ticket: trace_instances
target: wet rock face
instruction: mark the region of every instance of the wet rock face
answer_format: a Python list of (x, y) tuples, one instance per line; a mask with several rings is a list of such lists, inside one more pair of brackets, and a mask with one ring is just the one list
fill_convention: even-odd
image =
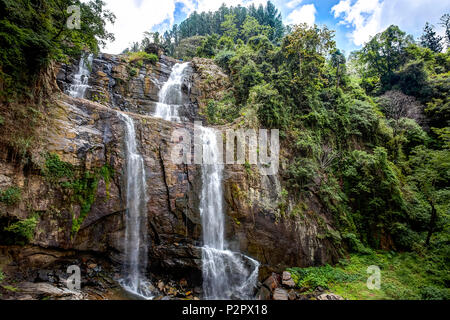
[[(225, 171), (224, 193), (227, 206), (227, 238), (231, 246), (253, 257), (261, 263), (259, 276), (262, 280), (272, 272), (280, 272), (290, 266), (304, 267), (323, 264), (337, 260), (338, 256), (337, 250), (328, 238), (320, 236), (328, 232), (319, 225), (318, 220), (323, 221), (328, 229), (333, 230), (332, 217), (322, 210), (313, 197), (308, 204), (311, 215), (307, 214), (295, 216), (281, 215), (280, 206), (285, 200), (281, 197), (282, 190), (279, 175), (266, 176), (258, 174), (258, 168), (254, 165), (249, 171), (241, 165), (225, 165)], [(299, 205), (293, 203), (288, 206)]]
[[(0, 157), (0, 189), (18, 185), (22, 190), (22, 201), (15, 207), (0, 203), (0, 225), (31, 217), (38, 212), (37, 225), (30, 244), (36, 248), (51, 248), (74, 253), (91, 252), (107, 258), (118, 265), (123, 261), (126, 207), (124, 126), (117, 114), (118, 110), (128, 112), (134, 120), (139, 150), (145, 161), (148, 197), (147, 207), (149, 271), (155, 274), (170, 274), (197, 283), (201, 282), (201, 220), (199, 210), (199, 199), (201, 192), (201, 165), (174, 164), (170, 156), (177, 142), (172, 140), (173, 131), (182, 127), (193, 133), (193, 120), (202, 120), (198, 113), (207, 99), (216, 98), (230, 86), (227, 76), (208, 59), (195, 59), (187, 71), (182, 89), (185, 103), (179, 114), (187, 120), (182, 125), (151, 117), (158, 100), (158, 94), (176, 60), (162, 56), (157, 64), (145, 64), (140, 67), (128, 63), (125, 57), (103, 54), (94, 59), (86, 99), (75, 99), (61, 94), (48, 109), (48, 123), (41, 128), (39, 146), (33, 152), (31, 169), (13, 160), (5, 152)], [(281, 192), (282, 188), (279, 175), (261, 176), (256, 168), (247, 169), (242, 165), (226, 165), (224, 171), (224, 193), (226, 209), (226, 238), (231, 248), (261, 261), (260, 278), (265, 280), (273, 271), (280, 272), (289, 266), (311, 266), (333, 261), (337, 256), (336, 250), (323, 233), (318, 221), (306, 214), (301, 218), (280, 215)], [(40, 170), (44, 162), (43, 153), (57, 153), (62, 160), (83, 171), (94, 171), (107, 165), (114, 171), (110, 181), (99, 178), (94, 201), (78, 232), (72, 233), (73, 218), (79, 218), (82, 210), (80, 203), (72, 203), (60, 187), (47, 181)], [(67, 89), (76, 70), (76, 64), (60, 66), (57, 81), (62, 90)], [(317, 201), (312, 198), (308, 204), (309, 210), (322, 219), (327, 227), (332, 229), (332, 218), (323, 211)], [(35, 255), (34, 265), (50, 265), (56, 261), (48, 254)], [(207, 87), (204, 80), (210, 77), (214, 80)], [(131, 69), (138, 69), (133, 76)], [(64, 258), (56, 256), (56, 260)]]
[[(157, 63), (129, 63), (126, 55), (117, 55), (101, 54), (92, 61), (92, 70), (89, 79), (89, 87), (86, 91), (86, 99), (109, 105), (111, 108), (127, 112), (144, 115), (150, 115), (154, 114), (159, 99), (158, 94), (163, 85), (169, 78), (173, 65), (179, 62), (178, 60), (162, 55)], [(193, 67), (189, 66), (186, 71), (184, 82), (182, 88), (184, 104), (178, 113), (188, 121), (192, 121), (198, 118), (197, 113), (197, 101), (195, 93), (199, 90), (192, 89), (191, 83), (193, 83), (194, 73)], [(73, 75), (77, 70), (77, 61), (73, 64), (60, 66), (59, 72), (57, 76), (57, 83), (62, 91), (66, 91), (73, 79)]]
[[(78, 232), (74, 235), (72, 229), (73, 218), (79, 217), (80, 203), (71, 203), (61, 188), (46, 181), (39, 169), (25, 173), (19, 164), (13, 164), (6, 158), (0, 160), (2, 186), (6, 187), (16, 185), (22, 189), (22, 200), (18, 206), (8, 206), (0, 204), (5, 215), (9, 217), (10, 222), (31, 217), (34, 212), (39, 212), (39, 218), (31, 244), (45, 248), (51, 247), (84, 252), (88, 251), (108, 256), (111, 260), (119, 264), (123, 258), (124, 218), (126, 211), (125, 178), (124, 127), (115, 110), (99, 104), (80, 99), (73, 99), (63, 95), (62, 100), (55, 101), (50, 113), (48, 126), (42, 129), (42, 136), (47, 140), (42, 142), (43, 148), (36, 151), (36, 163), (43, 162), (42, 155), (44, 151), (58, 154), (61, 160), (85, 171), (92, 171), (109, 164), (114, 173), (111, 181), (107, 182), (102, 178), (98, 181), (95, 199)], [(175, 126), (171, 123), (158, 119), (130, 114), (134, 117), (139, 148), (145, 162), (148, 191), (148, 220), (150, 268), (168, 273), (184, 272), (198, 278), (200, 265), (201, 253), (196, 246), (200, 243), (201, 230), (197, 196), (200, 185), (198, 168), (193, 165), (177, 165), (172, 163), (171, 158), (172, 142), (171, 133)]]

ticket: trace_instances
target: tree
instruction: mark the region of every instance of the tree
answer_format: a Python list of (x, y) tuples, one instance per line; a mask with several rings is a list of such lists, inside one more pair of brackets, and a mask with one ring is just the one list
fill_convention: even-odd
[(338, 49), (336, 49), (336, 50), (332, 52), (330, 61), (332, 66), (336, 71), (336, 87), (339, 87), (342, 77), (345, 72), (346, 64), (346, 60), (344, 54)]
[(242, 26), (242, 28), (240, 32), (242, 40), (246, 43), (251, 37), (260, 35), (264, 35), (268, 36), (268, 35), (271, 30), (272, 29), (268, 26), (264, 26), (260, 25), (258, 21), (254, 17), (250, 16), (247, 16)]
[(444, 27), (445, 29), (445, 38), (448, 46), (450, 46), (450, 14), (445, 14), (441, 17), (440, 22), (441, 20), (440, 25)]
[(236, 15), (232, 13), (225, 15), (225, 21), (221, 24), (221, 28), (224, 35), (230, 38), (234, 41), (236, 38), (238, 34), (238, 29), (236, 25)]
[(405, 49), (414, 42), (413, 41), (412, 37), (407, 35), (396, 26), (392, 25), (385, 30), (385, 31), (374, 36), (358, 53), (358, 57), (361, 63), (367, 66), (363, 76), (363, 81), (379, 81), (384, 89), (388, 91), (394, 72), (406, 62), (406, 58)]
[(432, 26), (427, 22), (424, 28), (424, 32), (421, 38), (420, 42), (423, 47), (428, 48), (434, 52), (438, 53), (442, 51), (443, 47), (441, 43), (442, 39), (442, 37), (436, 34), (436, 33), (433, 26)]
[[(94, 0), (87, 2), (64, 0), (55, 0), (51, 1), (37, 0), (33, 1), (23, 0), (12, 1), (6, 0), (0, 0), (0, 62), (0, 79), (4, 80), (9, 88), (17, 88), (24, 85), (28, 85), (34, 81), (37, 74), (53, 59), (61, 59), (67, 55), (79, 56), (82, 50), (89, 50), (96, 53), (109, 40), (113, 40), (114, 36), (106, 30), (106, 22), (114, 23), (115, 17), (112, 13), (104, 9), (104, 2), (100, 0)], [(74, 28), (68, 28), (66, 23), (72, 14), (67, 12), (67, 8), (72, 5), (79, 6), (81, 20), (80, 29)]]
[(325, 57), (335, 46), (333, 39), (334, 32), (325, 27), (321, 29), (318, 26), (310, 27), (306, 24), (295, 25), (291, 34), (287, 35), (284, 39), (282, 47), (283, 52), (293, 76), (293, 80), (300, 94), (304, 96), (304, 93), (314, 91), (322, 85), (322, 76), (325, 63)]
[(422, 113), (423, 107), (418, 103), (414, 97), (404, 95), (401, 91), (392, 90), (394, 91), (387, 91), (384, 95), (380, 97), (380, 102), (379, 102), (381, 109), (384, 113), (388, 119), (392, 119), (394, 123), (393, 127), (395, 136), (399, 127), (399, 121), (403, 118), (408, 118), (413, 119), (419, 122), (422, 120)]
[(439, 218), (444, 212), (448, 212), (449, 208), (448, 198), (450, 195), (447, 187), (450, 180), (449, 172), (450, 164), (450, 149), (446, 148), (442, 150), (433, 150), (420, 146), (414, 149), (413, 154), (410, 158), (410, 167), (412, 170), (412, 174), (410, 177), (410, 181), (424, 197), (429, 205), (430, 215), (426, 240), (426, 245), (430, 245), (431, 236), (437, 229)]
[(212, 58), (215, 54), (216, 49), (218, 42), (218, 38), (217, 34), (212, 34), (202, 41), (202, 45), (197, 48), (197, 55), (201, 57)]
[(253, 87), (249, 94), (249, 102), (257, 111), (258, 117), (262, 125), (268, 128), (282, 128), (287, 122), (287, 118), (286, 120), (287, 113), (285, 109), (284, 99), (279, 94), (277, 90), (270, 84), (262, 84)]

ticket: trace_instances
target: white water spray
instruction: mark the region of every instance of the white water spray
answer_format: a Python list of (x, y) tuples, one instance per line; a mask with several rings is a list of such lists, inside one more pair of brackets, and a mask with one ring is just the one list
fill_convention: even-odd
[(75, 98), (84, 98), (86, 90), (89, 87), (88, 82), (90, 73), (90, 69), (89, 69), (92, 65), (93, 57), (92, 53), (88, 55), (87, 60), (84, 53), (80, 59), (77, 75), (76, 73), (74, 76), (73, 81), (69, 88), (68, 93), (71, 96)]
[(147, 263), (147, 213), (146, 206), (147, 198), (144, 161), (137, 149), (135, 129), (133, 119), (122, 112), (118, 112), (119, 116), (125, 124), (125, 137), (126, 151), (127, 171), (126, 169), (127, 185), (126, 195), (127, 201), (126, 224), (125, 249), (125, 260), (122, 280), (121, 284), (125, 289), (133, 294), (145, 299), (152, 299), (151, 283), (146, 279), (145, 274)]
[(182, 92), (181, 88), (183, 81), (184, 72), (189, 63), (187, 62), (185, 63), (178, 63), (174, 65), (171, 73), (167, 82), (165, 82), (158, 95), (159, 101), (157, 104), (155, 112), (155, 117), (161, 118), (165, 120), (170, 121), (180, 122), (180, 118), (178, 113), (178, 109), (183, 102), (182, 99)]

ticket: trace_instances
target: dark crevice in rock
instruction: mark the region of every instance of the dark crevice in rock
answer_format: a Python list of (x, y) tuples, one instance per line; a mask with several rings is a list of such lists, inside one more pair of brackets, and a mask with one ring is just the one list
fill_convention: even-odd
[(167, 203), (169, 212), (176, 216), (176, 215), (172, 207), (170, 199), (170, 190), (167, 181), (167, 175), (165, 167), (163, 157), (162, 159), (161, 146), (159, 146), (158, 149), (158, 155), (160, 164), (162, 171), (163, 177), (163, 181), (166, 189)]
[(160, 239), (156, 228), (153, 222), (152, 223), (150, 220), (149, 225), (152, 230), (154, 236), (153, 237), (153, 238), (155, 245), (159, 245), (161, 244), (161, 240)]

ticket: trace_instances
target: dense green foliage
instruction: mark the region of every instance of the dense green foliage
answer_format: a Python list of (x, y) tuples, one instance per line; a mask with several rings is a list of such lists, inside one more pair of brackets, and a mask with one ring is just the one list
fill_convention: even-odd
[[(189, 18), (184, 26), (189, 24), (192, 30), (203, 30), (184, 33), (186, 37), (196, 34), (204, 36), (197, 44), (196, 55), (213, 59), (229, 76), (234, 89), (220, 101), (210, 100), (204, 113), (210, 123), (230, 123), (239, 118), (248, 125), (280, 129), (284, 147), (288, 152), (283, 161), (288, 165), (281, 173), (287, 194), (283, 199), (306, 204), (312, 193), (318, 197), (323, 208), (334, 215), (338, 233), (330, 231), (322, 224), (322, 232), (340, 248), (365, 254), (370, 248), (414, 251), (423, 255), (426, 250), (448, 247), (450, 160), (449, 100), (450, 53), (442, 53), (443, 44), (430, 25), (426, 25), (421, 41), (417, 42), (396, 26), (391, 26), (375, 36), (358, 51), (351, 54), (348, 61), (333, 41), (334, 32), (324, 27), (302, 25), (290, 26), (289, 31), (284, 37), (274, 41), (272, 30), (253, 15), (239, 16), (232, 12), (224, 12), (223, 18), (214, 30), (202, 29), (197, 16)], [(330, 280), (324, 275), (317, 275), (320, 283)], [(448, 252), (442, 251), (443, 259), (449, 260)], [(328, 277), (345, 277), (339, 272)], [(309, 208), (290, 212), (294, 215)], [(282, 207), (285, 214), (288, 207), (285, 203)]]
[[(0, 98), (4, 97), (8, 99), (12, 99), (12, 94), (19, 89), (32, 85), (41, 70), (47, 66), (52, 59), (64, 59), (67, 55), (79, 56), (82, 50), (98, 51), (100, 46), (104, 44), (106, 40), (114, 39), (112, 34), (106, 31), (105, 27), (107, 21), (114, 22), (115, 16), (109, 12), (103, 9), (104, 3), (100, 0), (96, 0), (85, 3), (78, 0), (74, 1), (70, 0), (33, 1), (23, 0), (0, 0)], [(66, 23), (73, 13), (67, 10), (70, 5), (76, 5), (80, 7), (80, 14), (81, 20), (80, 29), (68, 28)]]
[(29, 241), (33, 239), (35, 229), (37, 225), (38, 221), (37, 216), (33, 216), (27, 219), (19, 220), (4, 229), (5, 231), (12, 232), (17, 235), (23, 238), (27, 241)]
[[(444, 252), (428, 252), (425, 257), (415, 253), (375, 252), (369, 251), (365, 254), (353, 254), (349, 257), (341, 260), (336, 266), (332, 267), (328, 265), (322, 267), (300, 268), (288, 268), (296, 285), (307, 293), (314, 290), (319, 286), (326, 290), (340, 295), (346, 299), (392, 299), (399, 300), (412, 299), (435, 300), (450, 299), (450, 290), (448, 286), (449, 277)], [(379, 266), (381, 272), (380, 285), (380, 290), (369, 290), (366, 285), (369, 275), (366, 268), (371, 265)]]

